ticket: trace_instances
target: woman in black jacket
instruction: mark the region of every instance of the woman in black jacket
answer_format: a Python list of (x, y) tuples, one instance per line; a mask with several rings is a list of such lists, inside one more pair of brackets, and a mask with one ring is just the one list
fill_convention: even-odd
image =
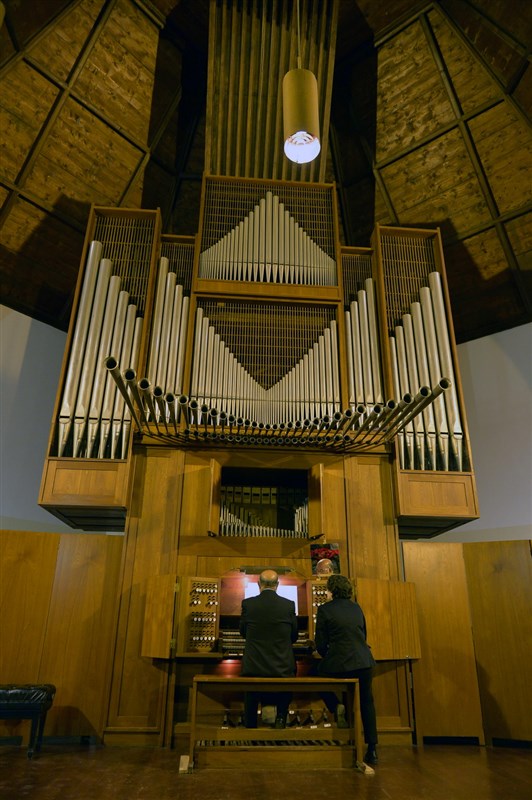
[[(372, 678), (375, 661), (366, 640), (366, 627), (364, 615), (360, 606), (351, 599), (353, 592), (351, 582), (345, 576), (333, 574), (327, 579), (327, 589), (330, 600), (319, 606), (317, 612), (315, 638), (316, 648), (322, 659), (318, 665), (318, 674), (334, 678), (357, 678), (359, 682), (361, 712), (365, 741), (368, 745), (364, 760), (367, 764), (374, 764), (378, 761), (376, 749), (377, 741), (376, 715), (372, 690)], [(334, 694), (330, 693), (324, 699), (330, 712), (334, 713), (340, 725), (345, 711)]]

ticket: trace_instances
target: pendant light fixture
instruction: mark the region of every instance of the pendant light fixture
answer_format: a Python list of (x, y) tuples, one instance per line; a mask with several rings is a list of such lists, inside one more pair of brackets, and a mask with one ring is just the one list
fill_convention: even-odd
[(310, 162), (318, 156), (321, 148), (319, 134), (318, 90), (316, 78), (310, 70), (301, 69), (299, 0), (297, 0), (297, 68), (291, 70), (284, 75), (282, 87), (284, 134), (285, 141), (284, 148), (285, 155), (293, 162), (301, 164)]

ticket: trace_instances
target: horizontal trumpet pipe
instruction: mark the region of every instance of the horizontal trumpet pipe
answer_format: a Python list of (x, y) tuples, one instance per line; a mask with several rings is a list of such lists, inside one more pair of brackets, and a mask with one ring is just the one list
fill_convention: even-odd
[(116, 360), (112, 355), (105, 360), (105, 365), (111, 375), (124, 399), (124, 400), (139, 431), (142, 431), (142, 426), (136, 411), (130, 397), (122, 375), (119, 368)]
[(451, 383), (450, 379), (443, 377), (432, 390), (428, 387), (423, 387), (419, 394), (416, 397), (414, 401), (414, 405), (409, 414), (404, 422), (406, 425), (412, 418), (412, 417), (423, 411), (428, 405), (432, 403), (442, 394), (451, 388), (452, 383)]
[(168, 409), (169, 413), (169, 417), (174, 429), (175, 434), (178, 434), (177, 422), (176, 409), (176, 399), (174, 394), (170, 392), (166, 392), (165, 399)]
[[(158, 433), (160, 432), (158, 426), (155, 406), (152, 395), (150, 381), (146, 378), (142, 378), (137, 384), (134, 377), (127, 381), (142, 411), (147, 422), (147, 417), (141, 397), (143, 397), (146, 403), (151, 418), (154, 422)], [(134, 376), (134, 372), (132, 369), (131, 371)]]
[(129, 368), (124, 371), (124, 377), (127, 385), (133, 397), (142, 416), (142, 418), (147, 427), (149, 427), (149, 423), (141, 397), (136, 378), (136, 373), (133, 368)]
[(159, 415), (162, 420), (165, 427), (166, 432), (169, 433), (167, 421), (167, 409), (164, 397), (164, 393), (162, 387), (156, 386), (153, 391), (153, 397), (159, 411)]

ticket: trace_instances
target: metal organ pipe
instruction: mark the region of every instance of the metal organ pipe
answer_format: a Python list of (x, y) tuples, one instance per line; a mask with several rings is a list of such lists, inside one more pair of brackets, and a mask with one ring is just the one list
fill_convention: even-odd
[[(439, 359), (436, 335), (430, 290), (424, 291), (426, 287), (422, 287), (420, 293), (421, 305), (427, 351), (431, 385), (436, 384), (442, 374)], [(443, 398), (439, 396), (435, 401), (434, 408), (438, 437), (442, 452), (444, 470), (449, 470), (449, 436), (448, 425)]]
[(62, 457), (70, 430), (81, 373), (82, 361), (90, 323), (90, 316), (99, 268), (102, 249), (102, 244), (97, 241), (92, 241), (89, 248), (87, 262), (80, 299), (63, 393), (62, 401), (59, 413), (59, 437), (58, 454)]
[(127, 390), (127, 388), (122, 375), (119, 369), (118, 364), (115, 358), (111, 356), (106, 359), (105, 366), (109, 371), (117, 387), (129, 409), (132, 416), (139, 430), (141, 429), (141, 423)]
[[(420, 303), (416, 302), (410, 305), (416, 358), (416, 361), (418, 369), (419, 381), (421, 385), (430, 385), (430, 378), (423, 326), (421, 307)], [(427, 450), (430, 455), (431, 464), (430, 468), (435, 470), (437, 467), (437, 457), (436, 426), (435, 422), (433, 405), (428, 405), (423, 412), (424, 425), (426, 434)]]
[(276, 195), (268, 190), (245, 218), (239, 222), (217, 242), (200, 253), (199, 277), (217, 280), (235, 280), (313, 285), (336, 285), (336, 263), (303, 229)]
[(88, 406), (87, 431), (86, 456), (90, 457), (92, 452), (99, 426), (101, 414), (106, 374), (104, 367), (104, 360), (110, 351), (112, 335), (116, 317), (120, 283), (120, 278), (113, 275), (110, 279), (95, 365), (93, 381), (90, 393), (90, 398)]
[[(100, 431), (98, 449), (98, 457), (103, 459), (105, 451), (111, 427), (111, 421), (115, 395), (117, 388), (109, 371), (107, 371), (105, 377), (105, 384), (102, 402), (101, 401)], [(126, 330), (127, 306), (128, 306), (129, 294), (125, 291), (121, 291), (119, 294), (113, 335), (109, 352), (120, 354)]]
[(80, 449), (81, 439), (85, 428), (96, 361), (98, 344), (104, 315), (106, 297), (112, 266), (109, 259), (101, 259), (100, 266), (87, 338), (85, 357), (75, 407), (73, 439), (73, 456), (77, 457)]
[(441, 275), (437, 272), (433, 272), (428, 275), (433, 305), (441, 367), (444, 375), (448, 376), (451, 382), (451, 391), (445, 394), (445, 401), (451, 439), (456, 441), (453, 451), (455, 456), (458, 470), (462, 470), (462, 446), (463, 432), (461, 424), (456, 387), (447, 322), (445, 311), (441, 281)]
[(416, 392), (416, 386), (434, 387), (425, 403), (415, 405), (414, 411), (403, 422), (399, 437), (406, 437), (410, 464), (412, 464), (411, 441), (415, 442), (415, 468), (442, 469), (462, 469), (463, 457), (463, 437), (456, 390), (453, 379), (454, 373), (442, 291), (440, 273), (434, 272), (429, 274), (429, 286), (420, 287), (420, 300), (411, 303), (409, 312), (402, 316), (401, 325), (397, 325), (390, 341), (394, 390)]
[(159, 352), (161, 333), (162, 320), (164, 307), (166, 283), (169, 267), (169, 260), (165, 257), (161, 257), (159, 263), (159, 272), (157, 280), (155, 306), (152, 321), (152, 329), (150, 342), (148, 366), (147, 375), (153, 380), (156, 375)]
[[(116, 450), (119, 438), (122, 432), (122, 427), (126, 401), (122, 390), (115, 392), (113, 405), (111, 415), (111, 426), (109, 434), (110, 440), (110, 457), (115, 458)], [(124, 329), (124, 333), (118, 359), (114, 359), (117, 363), (134, 363), (131, 357), (134, 336), (136, 324), (136, 315), (137, 307), (134, 305), (129, 305), (126, 314), (126, 319)], [(140, 431), (140, 423), (135, 413), (134, 417), (135, 423)], [(122, 379), (123, 388), (126, 394), (128, 401), (127, 388)]]

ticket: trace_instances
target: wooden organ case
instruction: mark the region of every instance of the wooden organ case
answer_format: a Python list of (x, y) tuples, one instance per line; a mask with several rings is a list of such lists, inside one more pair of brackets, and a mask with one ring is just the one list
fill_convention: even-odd
[[(265, 566), (279, 570), (282, 585), (296, 587), (301, 635), (296, 647), (301, 674), (309, 669), (315, 610), (324, 597), (324, 581), (312, 573), (310, 544), (334, 545), (339, 550), (341, 571), (352, 579), (367, 619), (369, 640), (378, 663), (374, 685), (381, 742), (409, 742), (415, 729), (408, 667), (420, 654), (414, 587), (403, 580), (399, 538), (430, 536), (479, 516), (439, 231), (377, 227), (370, 248), (340, 248), (334, 185), (205, 176), (197, 238), (161, 235), (158, 212), (93, 208), (90, 218), (41, 489), (40, 504), (77, 529), (126, 532), (106, 727), (101, 733), (106, 743), (183, 744), (189, 718), (189, 694), (194, 674), (239, 674), (238, 614), (245, 588)], [(238, 698), (229, 698), (219, 713), (238, 707)]]

